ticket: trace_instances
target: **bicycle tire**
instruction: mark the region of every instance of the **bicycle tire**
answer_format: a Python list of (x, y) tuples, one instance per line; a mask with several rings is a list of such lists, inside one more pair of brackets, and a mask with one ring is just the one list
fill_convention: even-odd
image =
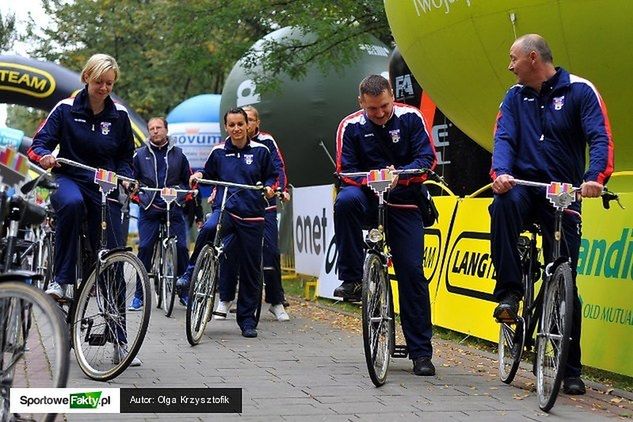
[(152, 261), (152, 277), (154, 281), (154, 290), (157, 304), (156, 307), (160, 309), (162, 308), (163, 298), (163, 279), (162, 274), (163, 266), (162, 249), (160, 241), (155, 244), (154, 251)]
[(54, 272), (53, 268), (54, 260), (54, 249), (53, 240), (51, 235), (46, 235), (38, 251), (38, 265), (35, 271), (43, 277), (38, 283), (43, 291), (47, 290), (49, 284), (52, 279)]
[(186, 310), (186, 333), (189, 344), (193, 346), (198, 344), (202, 337), (214, 306), (218, 279), (218, 260), (213, 245), (206, 244), (201, 250), (195, 264), (189, 288), (189, 298)]
[(365, 258), (363, 274), (362, 301), (362, 316), (363, 338), (365, 359), (370, 377), (376, 387), (382, 386), (386, 381), (391, 354), (394, 348), (394, 321), (391, 303), (391, 292), (386, 268), (380, 256), (374, 253), (368, 253)]
[[(81, 369), (89, 378), (100, 381), (110, 380), (122, 374), (136, 356), (141, 346), (146, 333), (151, 311), (151, 296), (149, 279), (143, 265), (135, 255), (126, 251), (118, 251), (106, 256), (99, 266), (99, 274), (94, 270), (82, 285), (74, 309), (71, 321), (72, 338), (76, 357)], [(141, 288), (141, 296), (144, 305), (140, 311), (133, 312), (127, 311), (127, 306), (135, 295), (137, 288)], [(115, 349), (124, 349), (123, 354)]]
[(177, 267), (178, 264), (177, 259), (176, 238), (172, 238), (167, 241), (167, 245), (163, 251), (162, 274), (162, 307), (166, 317), (170, 317), (172, 314), (176, 295)]
[(522, 317), (514, 324), (500, 323), (498, 346), (499, 374), (501, 381), (507, 384), (512, 382), (518, 370), (525, 344), (525, 325)]
[[(25, 388), (29, 387), (48, 388), (62, 388), (66, 386), (69, 368), (68, 329), (55, 302), (41, 291), (20, 281), (9, 281), (0, 283), (0, 312), (7, 311), (7, 319), (2, 317), (3, 325), (0, 335), (0, 383), (10, 387), (0, 389), (0, 421), (12, 420), (12, 416), (9, 412), (9, 396), (11, 388)], [(22, 413), (19, 420), (33, 420), (54, 421), (56, 414), (26, 414)], [(27, 320), (12, 311), (14, 306), (22, 306), (22, 313), (28, 307)]]
[(536, 374), (537, 394), (541, 410), (547, 412), (554, 406), (564, 375), (571, 333), (573, 309), (573, 288), (572, 273), (569, 263), (564, 262), (556, 268), (551, 278), (547, 281), (541, 320), (539, 324), (539, 330), (537, 337)]

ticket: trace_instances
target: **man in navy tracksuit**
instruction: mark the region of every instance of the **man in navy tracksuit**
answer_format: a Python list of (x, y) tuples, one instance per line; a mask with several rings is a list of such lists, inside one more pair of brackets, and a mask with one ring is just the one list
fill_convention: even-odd
[[(529, 216), (536, 216), (542, 227), (546, 262), (550, 262), (554, 217), (554, 209), (549, 203), (542, 188), (515, 185), (513, 177), (547, 183), (551, 181), (564, 182), (580, 186), (582, 197), (598, 197), (613, 170), (613, 141), (605, 105), (597, 90), (590, 82), (553, 65), (552, 53), (545, 40), (537, 34), (528, 34), (517, 39), (511, 47), (509, 70), (516, 75), (518, 83), (508, 91), (501, 105), (496, 124), (491, 174), (495, 196), (490, 208), (491, 220), (491, 248), (497, 279), (494, 296), (500, 302), (493, 315), (499, 321), (514, 320), (518, 312), (518, 303), (523, 293), (519, 253), (516, 246), (520, 232)], [(567, 394), (585, 394), (585, 386), (581, 379), (581, 362), (580, 341), (582, 313), (575, 282), (581, 236), (580, 229), (580, 202), (576, 201), (564, 212), (562, 254), (570, 258), (573, 275), (575, 296), (571, 340), (563, 388)], [(585, 154), (589, 145), (589, 165), (586, 169)]]
[[(171, 187), (181, 189), (188, 189), (191, 172), (189, 163), (181, 148), (174, 145), (167, 136), (168, 128), (166, 120), (161, 117), (156, 117), (149, 120), (148, 129), (150, 137), (146, 145), (138, 150), (134, 156), (134, 177), (144, 186), (155, 188)], [(150, 271), (154, 247), (159, 235), (160, 225), (166, 218), (166, 204), (158, 192), (142, 191), (138, 192), (138, 200), (140, 207), (140, 213), (138, 223), (140, 242), (138, 256), (146, 269)], [(170, 236), (176, 236), (177, 250), (177, 262), (176, 275), (180, 277), (186, 268), (188, 260), (188, 253), (185, 222), (182, 209), (185, 198), (185, 194), (179, 194), (178, 198), (170, 205)], [(138, 293), (130, 305), (130, 310), (140, 310), (143, 304)]]
[[(339, 125), (337, 133), (337, 172), (355, 172), (386, 168), (405, 169), (434, 168), (436, 161), (435, 153), (419, 110), (409, 106), (394, 103), (393, 92), (388, 80), (378, 75), (370, 75), (361, 82), (359, 89), (359, 101), (362, 109), (344, 118)], [(421, 212), (418, 206), (422, 192), (421, 184), (425, 177), (402, 177), (398, 179), (397, 186), (388, 193), (387, 202), (386, 227), (398, 284), (402, 326), (415, 375), (435, 375), (435, 369), (432, 363), (432, 332), (429, 288), (422, 269), (424, 231)], [(377, 196), (366, 187), (366, 180), (344, 178), (342, 187), (334, 205), (334, 219), (338, 256), (338, 274), (343, 283), (335, 289), (334, 295), (349, 300), (359, 300), (363, 273), (363, 246), (362, 229), (377, 219)]]
[[(266, 202), (259, 190), (240, 190), (236, 188), (228, 188), (227, 202), (223, 221), (222, 236), (225, 247), (225, 260), (221, 262), (221, 266), (230, 266), (239, 275), (240, 285), (237, 304), (237, 322), (245, 337), (257, 337), (255, 314), (259, 301), (262, 261), (262, 245), (264, 230), (264, 218)], [(202, 178), (249, 185), (263, 184), (266, 197), (270, 198), (274, 196), (273, 186), (277, 177), (277, 173), (273, 166), (271, 155), (267, 147), (248, 138), (246, 112), (239, 107), (228, 111), (224, 116), (225, 128), (229, 135), (224, 143), (215, 147), (211, 152), (203, 171), (194, 173), (191, 178), (193, 180)], [(178, 282), (180, 289), (187, 288), (198, 256), (203, 246), (213, 241), (219, 218), (221, 203), (225, 187), (218, 186), (212, 207), (213, 211), (211, 216), (205, 223), (199, 233), (194, 250), (190, 258), (188, 268)], [(220, 290), (220, 301), (225, 302), (232, 299), (223, 296)]]

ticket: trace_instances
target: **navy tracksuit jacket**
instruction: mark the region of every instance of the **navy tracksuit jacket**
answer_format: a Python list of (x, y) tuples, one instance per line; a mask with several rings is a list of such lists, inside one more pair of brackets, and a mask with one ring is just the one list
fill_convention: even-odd
[[(147, 141), (146, 145), (139, 149), (134, 156), (134, 176), (142, 185), (155, 188), (170, 187), (181, 189), (189, 189), (189, 178), (191, 174), (189, 163), (181, 148), (174, 146), (171, 141), (162, 147), (158, 147)], [(143, 263), (146, 269), (150, 271), (154, 247), (159, 236), (160, 224), (166, 220), (166, 204), (158, 192), (141, 190), (138, 195), (140, 214), (138, 223), (140, 240), (138, 257)], [(170, 236), (175, 236), (177, 245), (177, 275), (181, 276), (187, 266), (188, 258), (186, 227), (182, 209), (184, 195), (179, 193), (179, 197), (170, 205)]]
[[(261, 191), (236, 189), (217, 186), (212, 215), (204, 224), (199, 233), (194, 250), (191, 256), (185, 277), (189, 279), (200, 251), (205, 244), (213, 242), (219, 218), (224, 189), (229, 189), (223, 220), (222, 238), (225, 248), (224, 259), (221, 263), (221, 268), (230, 268), (233, 274), (239, 274), (240, 286), (237, 304), (237, 322), (242, 330), (256, 327), (255, 314), (259, 302), (258, 295), (260, 294), (262, 262), (262, 245), (264, 230), (264, 217), (266, 204)], [(255, 185), (260, 182), (265, 186), (273, 187), (277, 176), (269, 150), (266, 146), (251, 140), (243, 149), (237, 149), (228, 136), (224, 143), (213, 148), (202, 172), (204, 178), (242, 184)], [(231, 299), (224, 296), (220, 290), (220, 299), (226, 301)]]
[[(73, 98), (64, 99), (57, 104), (35, 135), (28, 153), (29, 158), (36, 163), (44, 156), (52, 153), (59, 145), (59, 156), (98, 168), (114, 171), (123, 176), (133, 177), (132, 162), (134, 147), (132, 130), (127, 111), (122, 105), (114, 103), (110, 97), (106, 98), (104, 111), (95, 116), (89, 106), (87, 90), (85, 87)], [(88, 171), (66, 165), (52, 169), (59, 187), (51, 197), (51, 202), (56, 213), (56, 245), (61, 246), (55, 248), (55, 281), (61, 284), (69, 284), (75, 282), (75, 267), (78, 250), (78, 239), (82, 221), (87, 221), (89, 238), (95, 253), (98, 248), (98, 240), (100, 232), (100, 212), (101, 196), (98, 185), (94, 184), (94, 174)], [(121, 246), (123, 242), (121, 230), (121, 205), (113, 199), (108, 201), (108, 247)], [(118, 198), (116, 190), (109, 197)]]
[[(540, 93), (524, 85), (516, 85), (510, 88), (501, 104), (495, 127), (491, 175), (493, 179), (502, 174), (509, 174), (517, 178), (549, 183), (553, 181), (570, 183), (578, 187), (585, 181), (596, 181), (604, 185), (613, 171), (613, 140), (604, 102), (591, 82), (557, 68), (556, 74), (543, 84)], [(496, 269), (497, 279), (494, 296), (499, 301), (510, 292), (522, 293), (520, 259), (516, 244), (525, 223), (534, 218), (541, 224), (546, 262), (550, 262), (552, 253), (554, 210), (545, 196), (544, 189), (517, 185), (505, 194), (495, 196), (490, 208), (491, 220), (491, 249), (493, 263)], [(580, 335), (582, 315), (575, 282), (581, 235), (580, 203), (575, 201), (564, 215), (563, 222), (564, 241), (560, 253), (570, 258), (573, 273), (575, 298), (571, 341), (565, 376), (579, 376), (581, 371)], [(585, 152), (589, 146), (589, 166), (586, 165)]]
[[(411, 359), (432, 356), (431, 338), (432, 334), (430, 301), (428, 283), (422, 270), (424, 233), (421, 213), (417, 205), (421, 194), (420, 184), (425, 177), (400, 177), (398, 184), (386, 197), (387, 203), (386, 228), (398, 284), (402, 326)], [(337, 133), (337, 172), (354, 172), (385, 168), (392, 164), (398, 169), (433, 168), (437, 160), (419, 109), (396, 103), (391, 117), (384, 126), (379, 126), (370, 121), (362, 110), (348, 116), (340, 122)], [(361, 281), (363, 272), (363, 247), (362, 228), (375, 223), (377, 216), (377, 196), (364, 186), (367, 180), (346, 178), (334, 205), (334, 219), (338, 256), (338, 275), (342, 281)]]

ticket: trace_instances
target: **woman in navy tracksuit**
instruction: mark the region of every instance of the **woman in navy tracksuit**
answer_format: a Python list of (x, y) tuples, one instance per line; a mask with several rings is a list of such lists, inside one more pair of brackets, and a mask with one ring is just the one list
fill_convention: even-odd
[[(75, 282), (75, 267), (78, 251), (78, 237), (84, 220), (87, 224), (87, 231), (93, 251), (97, 251), (101, 227), (101, 195), (98, 185), (94, 183), (94, 173), (89, 171), (66, 165), (60, 166), (52, 152), (59, 146), (58, 157), (69, 159), (94, 167), (108, 170), (132, 178), (132, 160), (134, 148), (133, 134), (127, 111), (122, 105), (115, 104), (109, 96), (118, 77), (119, 69), (114, 57), (104, 54), (94, 54), (87, 62), (81, 73), (81, 81), (87, 85), (75, 97), (63, 100), (56, 105), (34, 137), (32, 145), (28, 152), (29, 159), (45, 169), (53, 168), (59, 187), (51, 197), (51, 203), (56, 213), (56, 219), (54, 277), (46, 293), (58, 298), (64, 297), (66, 286)], [(108, 203), (107, 244), (109, 248), (124, 245), (121, 229), (121, 206), (117, 200), (119, 194), (116, 190), (110, 194)], [(124, 330), (117, 330), (119, 343), (115, 345), (115, 355), (112, 360), (120, 360), (127, 351), (125, 347), (126, 337)], [(136, 357), (130, 366), (137, 366), (142, 363)]]
[[(262, 248), (264, 229), (265, 202), (260, 191), (229, 188), (223, 226), (223, 240), (226, 260), (221, 263), (235, 268), (240, 280), (237, 305), (237, 322), (245, 337), (257, 337), (255, 314), (259, 302), (257, 296), (260, 291)], [(192, 180), (202, 178), (251, 185), (263, 183), (266, 197), (271, 199), (274, 195), (273, 187), (277, 174), (273, 166), (271, 155), (267, 147), (249, 139), (247, 132), (247, 114), (242, 108), (228, 110), (224, 117), (225, 128), (228, 134), (226, 141), (212, 150), (203, 170), (192, 175)], [(213, 205), (213, 212), (200, 231), (187, 270), (179, 280), (178, 285), (181, 289), (188, 287), (196, 260), (202, 247), (213, 240), (218, 222), (224, 187), (218, 186)], [(228, 299), (220, 296), (220, 301)]]

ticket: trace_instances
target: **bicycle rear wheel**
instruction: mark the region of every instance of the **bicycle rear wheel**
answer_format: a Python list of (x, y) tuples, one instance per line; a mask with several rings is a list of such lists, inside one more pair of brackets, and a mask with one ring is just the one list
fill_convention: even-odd
[(189, 290), (189, 299), (186, 311), (186, 333), (188, 341), (192, 346), (197, 345), (200, 341), (210, 317), (214, 305), (217, 287), (218, 269), (218, 260), (214, 249), (212, 245), (205, 245), (202, 249), (196, 261), (191, 280)]
[(512, 324), (500, 323), (498, 347), (499, 371), (499, 375), (502, 382), (510, 384), (514, 378), (518, 369), (525, 343), (525, 336), (524, 321), (521, 317), (516, 324)]
[(364, 265), (362, 298), (362, 317), (364, 352), (367, 366), (370, 377), (375, 386), (379, 387), (385, 383), (390, 360), (390, 353), (394, 348), (393, 317), (391, 301), (391, 290), (386, 269), (380, 257), (372, 252), (366, 255)]
[(51, 235), (46, 235), (38, 248), (37, 257), (37, 266), (35, 270), (38, 274), (42, 275), (42, 279), (38, 281), (38, 285), (44, 292), (48, 287), (48, 285), (52, 279), (53, 274), (54, 252), (53, 239)]
[(546, 281), (544, 301), (542, 315), (537, 336), (536, 374), (537, 394), (540, 408), (544, 411), (549, 411), (555, 403), (564, 374), (570, 342), (573, 308), (573, 285), (571, 269), (569, 263), (562, 263), (557, 267), (552, 276)]
[(0, 283), (0, 317), (3, 325), (0, 333), (0, 421), (11, 420), (15, 417), (20, 420), (40, 420), (51, 421), (55, 419), (55, 414), (27, 414), (21, 413), (19, 418), (9, 412), (9, 396), (11, 388), (56, 388), (65, 387), (68, 375), (69, 355), (68, 345), (69, 343), (67, 327), (58, 308), (52, 299), (37, 289), (19, 281), (9, 281)]
[(174, 237), (168, 240), (167, 245), (164, 250), (162, 266), (162, 308), (164, 311), (166, 317), (170, 317), (173, 311), (173, 309), (176, 293), (175, 287), (177, 278), (176, 274), (177, 270), (177, 258), (176, 241)]
[[(96, 380), (105, 381), (112, 379), (119, 375), (128, 367), (141, 347), (149, 322), (151, 307), (150, 285), (146, 271), (138, 258), (129, 252), (113, 252), (100, 263), (98, 275), (94, 270), (82, 286), (74, 310), (71, 324), (72, 336), (76, 358), (83, 372), (89, 377)], [(143, 308), (137, 312), (127, 312), (127, 306), (135, 295), (143, 300)]]

